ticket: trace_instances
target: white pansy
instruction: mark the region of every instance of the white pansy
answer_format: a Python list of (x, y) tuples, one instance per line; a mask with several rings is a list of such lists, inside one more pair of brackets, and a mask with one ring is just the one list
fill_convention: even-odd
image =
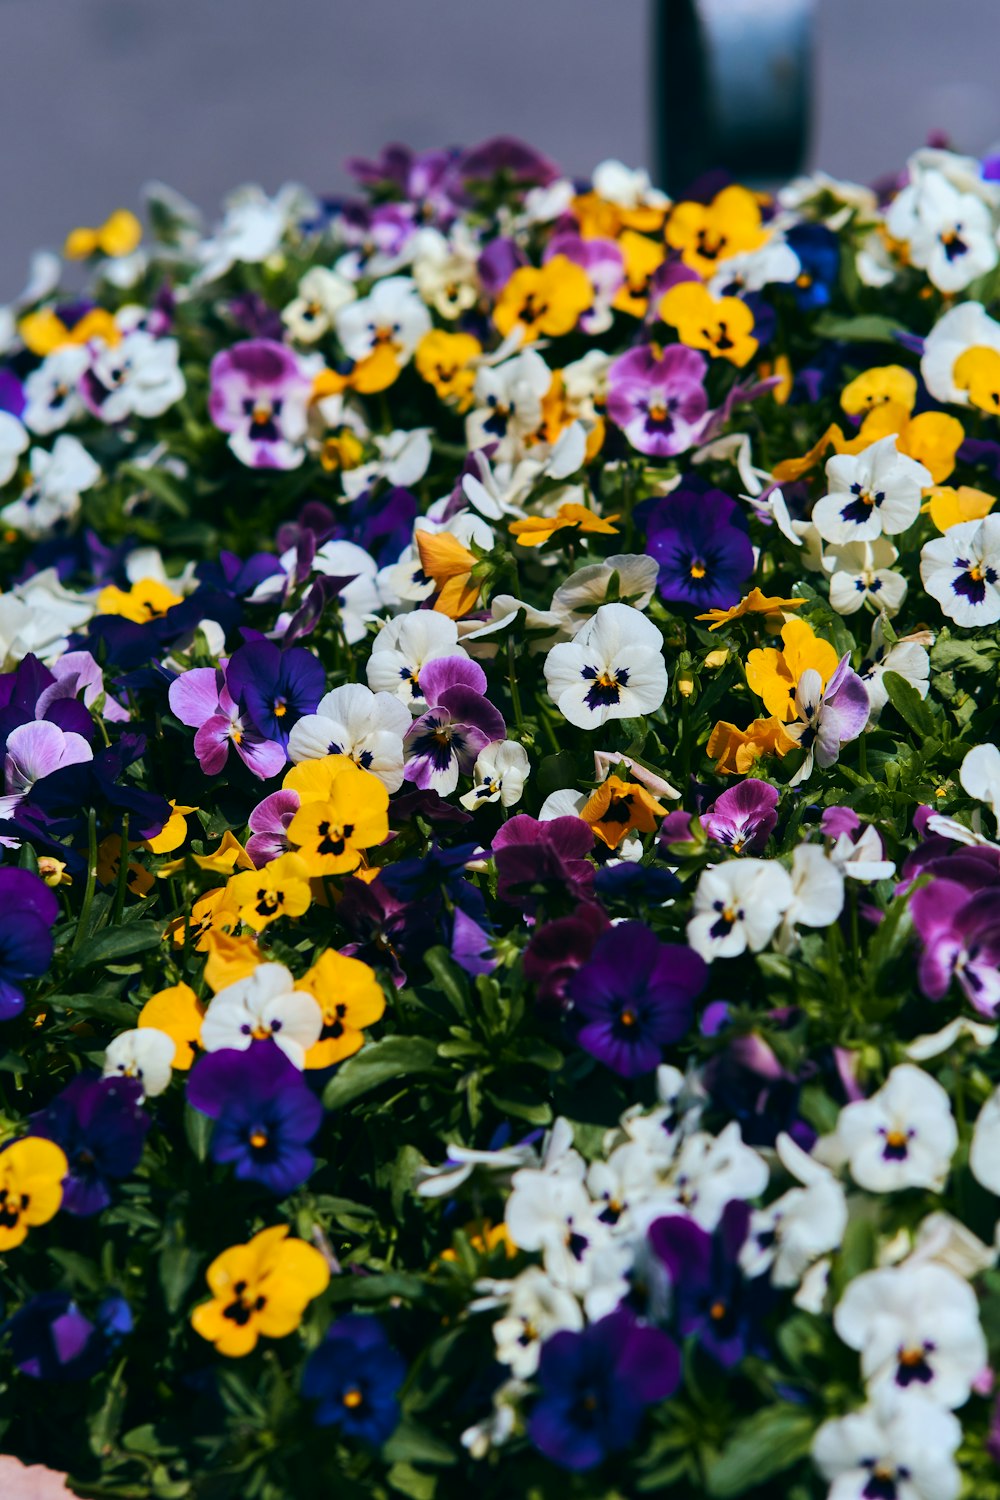
[(17, 469), (20, 457), (28, 447), (30, 439), (23, 424), (18, 418), (5, 411), (0, 411), (0, 486), (5, 485), (13, 476)]
[(86, 348), (75, 345), (68, 345), (51, 352), (25, 380), (25, 424), (34, 434), (45, 435), (59, 430), (86, 413), (78, 389), (78, 382), (90, 362)]
[(984, 1104), (977, 1118), (972, 1139), (969, 1164), (973, 1175), (980, 1184), (996, 1195), (1000, 1197), (1000, 1089), (996, 1089)]
[(917, 1186), (939, 1192), (947, 1179), (958, 1136), (947, 1092), (932, 1076), (909, 1062), (895, 1066), (880, 1089), (870, 1098), (849, 1103), (841, 1110), (836, 1129), (837, 1142), (858, 1185), (872, 1192), (890, 1192)]
[(357, 293), (352, 283), (333, 271), (321, 266), (313, 266), (303, 277), (299, 284), (298, 296), (282, 310), (282, 319), (294, 340), (308, 344), (315, 342), (329, 332), (335, 315), (340, 308), (355, 300)]
[(452, 322), (475, 305), (480, 296), (480, 280), (477, 268), (479, 249), (467, 225), (459, 219), (447, 237), (438, 229), (426, 227), (416, 231), (411, 242), (412, 261), (410, 270), (422, 298), (442, 318)]
[(997, 1262), (998, 1246), (985, 1244), (963, 1224), (946, 1212), (936, 1210), (920, 1222), (905, 1264), (910, 1266), (931, 1263), (943, 1266), (970, 1281)]
[(294, 988), (295, 981), (287, 968), (279, 963), (263, 963), (248, 976), (220, 990), (209, 1003), (202, 1023), (201, 1042), (206, 1051), (228, 1049), (245, 1050), (256, 1040), (271, 1039), (298, 1068), (303, 1068), (306, 1052), (319, 1039), (323, 1026), (323, 1012), (311, 994)]
[(314, 713), (301, 717), (289, 732), (288, 757), (295, 763), (335, 754), (346, 755), (378, 778), (391, 793), (402, 785), (404, 760), (403, 739), (412, 721), (409, 711), (399, 698), (386, 692), (374, 693), (363, 684), (349, 683), (332, 690), (321, 699)]
[(176, 1043), (172, 1037), (155, 1027), (141, 1027), (121, 1033), (109, 1045), (105, 1053), (103, 1072), (104, 1078), (121, 1077), (134, 1079), (139, 1082), (146, 1097), (154, 1097), (164, 1092), (169, 1085), (172, 1074), (172, 1064), (176, 1051)]
[(334, 315), (334, 325), (341, 344), (350, 359), (361, 362), (379, 348), (388, 348), (398, 363), (405, 364), (411, 357), (417, 345), (432, 326), (430, 315), (420, 296), (412, 279), (406, 276), (389, 276), (377, 282), (368, 296), (341, 307)]
[(427, 610), (397, 617), (383, 626), (373, 643), (366, 670), (369, 687), (376, 692), (388, 692), (399, 698), (415, 714), (421, 713), (426, 706), (420, 690), (419, 677), (422, 667), (432, 660), (452, 656), (464, 656), (468, 654), (458, 642), (458, 631), (454, 621), (440, 613)]
[(422, 1165), (417, 1169), (415, 1193), (420, 1197), (433, 1198), (450, 1196), (461, 1188), (479, 1167), (504, 1177), (509, 1176), (512, 1171), (538, 1162), (534, 1147), (529, 1144), (516, 1145), (492, 1151), (467, 1148), (453, 1144), (448, 1146), (445, 1160), (440, 1166)]
[(888, 694), (883, 680), (885, 672), (891, 671), (905, 678), (924, 700), (929, 691), (930, 660), (927, 648), (933, 644), (934, 636), (926, 630), (896, 639), (891, 645), (886, 636), (881, 617), (877, 617), (873, 625), (870, 651), (858, 671), (869, 697), (870, 708), (869, 729), (876, 723), (888, 700)]
[(640, 611), (623, 604), (606, 604), (577, 632), (572, 641), (555, 645), (545, 658), (544, 671), (548, 693), (566, 719), (577, 728), (595, 729), (612, 719), (630, 718), (653, 712), (663, 703), (668, 683), (661, 632)]
[(967, 627), (991, 625), (1000, 619), (1000, 515), (988, 515), (983, 519), (958, 523), (942, 535), (926, 543), (921, 550), (920, 575), (926, 592), (938, 602), (944, 614), (961, 626)]
[(96, 611), (95, 599), (63, 587), (54, 567), (38, 572), (0, 596), (0, 670), (8, 670), (30, 652), (47, 664), (51, 664), (68, 649), (68, 636), (83, 627)]
[(522, 1250), (541, 1252), (546, 1273), (555, 1284), (580, 1296), (591, 1318), (612, 1310), (627, 1290), (626, 1275), (632, 1259), (627, 1246), (614, 1240), (609, 1226), (600, 1220), (583, 1180), (585, 1164), (575, 1151), (569, 1150), (551, 1167), (518, 1170), (512, 1180), (512, 1191), (505, 1208), (505, 1222), (512, 1241)]
[(499, 801), (504, 808), (513, 806), (520, 800), (525, 782), (530, 772), (530, 762), (524, 747), (515, 741), (504, 740), (491, 743), (478, 755), (473, 772), (473, 789), (459, 799), (462, 805), (472, 812), (487, 803)]
[(897, 435), (891, 434), (873, 443), (859, 454), (836, 454), (826, 461), (828, 492), (814, 505), (812, 519), (824, 541), (840, 545), (855, 541), (871, 541), (883, 534), (892, 535), (906, 530), (919, 515), (923, 489), (932, 484), (932, 476), (923, 465), (897, 450)]
[(988, 806), (1000, 825), (1000, 750), (993, 744), (977, 745), (965, 755), (960, 770), (960, 781), (963, 788), (970, 797)]
[(885, 858), (881, 838), (874, 826), (868, 823), (855, 841), (847, 831), (839, 835), (829, 852), (829, 857), (845, 876), (865, 883), (893, 877), (896, 867), (894, 862)]
[(79, 510), (81, 492), (93, 486), (101, 477), (101, 468), (74, 437), (60, 434), (50, 452), (34, 447), (29, 456), (31, 480), (18, 497), (0, 510), (0, 521), (33, 538), (43, 537), (59, 523), (71, 519)]
[(670, 200), (662, 191), (653, 187), (649, 174), (645, 169), (633, 169), (617, 159), (609, 158), (598, 164), (592, 175), (592, 190), (600, 197), (630, 211), (645, 206), (668, 208)]
[(801, 262), (795, 252), (778, 234), (757, 249), (731, 256), (719, 262), (715, 273), (707, 285), (712, 296), (756, 292), (771, 284), (786, 284), (795, 282), (802, 270)]
[(656, 560), (646, 555), (630, 554), (615, 554), (599, 562), (588, 564), (576, 570), (553, 594), (551, 607), (574, 631), (591, 617), (599, 606), (608, 602), (621, 602), (641, 611), (645, 609), (654, 595), (658, 574)]
[(156, 338), (145, 330), (139, 329), (126, 335), (114, 346), (99, 338), (90, 345), (91, 359), (83, 378), (90, 393), (91, 408), (108, 424), (117, 424), (135, 416), (145, 418), (160, 416), (184, 396), (187, 384), (179, 365), (179, 342), (172, 338)]
[(993, 214), (981, 196), (961, 189), (940, 171), (926, 170), (920, 172), (893, 200), (886, 215), (886, 228), (892, 237), (906, 244), (910, 263), (926, 272), (933, 285), (943, 292), (956, 293), (997, 265), (998, 255)]
[(830, 604), (841, 615), (852, 615), (866, 603), (890, 617), (898, 613), (907, 592), (907, 582), (904, 576), (891, 568), (898, 557), (898, 551), (886, 537), (879, 537), (870, 542), (852, 542), (830, 548), (826, 554), (825, 564), (830, 576)]
[(350, 645), (365, 638), (368, 624), (375, 616), (381, 604), (376, 582), (377, 568), (375, 561), (365, 549), (352, 542), (341, 540), (333, 540), (324, 543), (317, 551), (312, 563), (313, 573), (333, 578), (348, 578), (336, 597), (344, 637)]
[(963, 302), (943, 314), (937, 321), (925, 339), (921, 361), (921, 374), (930, 394), (939, 402), (966, 406), (970, 404), (968, 390), (955, 385), (954, 370), (959, 358), (971, 348), (990, 349), (1000, 354), (1000, 323), (989, 316), (980, 302)]
[(415, 428), (410, 430), (397, 430), (385, 435), (375, 435), (372, 439), (379, 455), (377, 459), (342, 472), (342, 483), (345, 495), (351, 499), (358, 497), (380, 480), (391, 486), (410, 488), (418, 484), (425, 474), (431, 458), (430, 428)]
[(580, 1330), (585, 1320), (579, 1302), (573, 1294), (555, 1285), (541, 1268), (532, 1265), (511, 1281), (502, 1284), (507, 1299), (504, 1314), (493, 1326), (497, 1360), (508, 1367), (516, 1378), (530, 1379), (537, 1371), (542, 1342), (561, 1329)]
[(770, 942), (793, 898), (792, 880), (778, 861), (742, 858), (706, 868), (700, 876), (694, 899), (692, 916), (687, 925), (687, 942), (707, 962), (724, 957), (735, 957), (747, 950), (758, 953)]
[(716, 1136), (700, 1131), (683, 1139), (669, 1181), (676, 1200), (704, 1230), (711, 1232), (718, 1226), (727, 1203), (733, 1199), (747, 1200), (757, 1197), (766, 1190), (769, 1178), (768, 1167), (762, 1156), (743, 1142), (739, 1124), (733, 1120)]
[(494, 465), (523, 458), (526, 443), (534, 438), (542, 422), (542, 399), (548, 391), (552, 378), (551, 370), (537, 350), (528, 349), (497, 365), (479, 365), (473, 390), (475, 405), (466, 420), (466, 441), (470, 450), (495, 443), (499, 445), (491, 458)]
[(834, 1312), (834, 1328), (843, 1342), (860, 1353), (862, 1374), (872, 1398), (883, 1392), (919, 1390), (941, 1406), (953, 1408), (963, 1405), (987, 1362), (987, 1346), (980, 1324), (977, 1297), (966, 1281), (941, 1265), (929, 1264), (880, 1269), (863, 1273), (849, 1283)]
[(887, 1500), (957, 1500), (963, 1483), (954, 1456), (962, 1440), (962, 1426), (954, 1415), (916, 1391), (885, 1396), (855, 1412), (824, 1422), (813, 1440), (812, 1457), (824, 1478), (832, 1484), (827, 1500), (870, 1500), (877, 1496)]
[(316, 213), (316, 201), (307, 190), (296, 184), (285, 184), (273, 198), (268, 197), (259, 186), (249, 185), (236, 190), (225, 200), (223, 221), (214, 236), (201, 243), (198, 253), (202, 266), (195, 281), (206, 282), (222, 276), (235, 264), (260, 264), (281, 249), (286, 232), (291, 226)]
[(798, 942), (797, 926), (827, 928), (839, 918), (844, 902), (844, 877), (841, 869), (819, 845), (801, 844), (794, 851), (790, 875), (791, 898), (783, 913), (781, 925), (774, 944), (780, 951), (791, 952)]
[(753, 1211), (747, 1239), (741, 1252), (741, 1266), (748, 1277), (753, 1278), (769, 1270), (772, 1284), (783, 1289), (798, 1286), (811, 1265), (840, 1246), (848, 1218), (846, 1198), (842, 1187), (830, 1171), (800, 1148), (788, 1134), (777, 1135), (776, 1150), (782, 1165), (800, 1185), (789, 1189), (767, 1207)]

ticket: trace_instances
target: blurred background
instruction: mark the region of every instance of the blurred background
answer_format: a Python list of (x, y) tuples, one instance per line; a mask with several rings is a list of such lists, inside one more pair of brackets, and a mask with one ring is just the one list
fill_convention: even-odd
[[(398, 139), (418, 147), (472, 143), (494, 133), (516, 133), (548, 153), (569, 172), (585, 172), (610, 155), (633, 165), (651, 165), (650, 2), (641, 0), (362, 0), (0, 0), (0, 205), (0, 303), (21, 289), (32, 249), (60, 245), (69, 227), (100, 222), (114, 207), (135, 205), (143, 181), (159, 177), (214, 214), (222, 194), (250, 179), (272, 190), (291, 177), (321, 192), (348, 186), (341, 164), (347, 155), (374, 155), (384, 143)], [(996, 88), (1000, 0), (818, 0), (809, 164), (864, 182), (894, 169), (933, 132), (945, 132), (957, 149), (980, 150), (1000, 139), (1000, 89)], [(754, 0), (763, 9), (782, 0)]]

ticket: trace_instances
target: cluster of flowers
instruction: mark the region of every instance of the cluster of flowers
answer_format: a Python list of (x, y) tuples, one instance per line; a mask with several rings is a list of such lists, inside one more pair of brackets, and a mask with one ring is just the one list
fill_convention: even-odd
[(22, 296), (0, 312), (0, 850), (0, 1440), (10, 1455), (66, 1473), (82, 1494), (287, 1500), (321, 1488), (431, 1500), (462, 1494), (790, 1496), (790, 1500), (1000, 1500), (1000, 839), (1000, 518), (1000, 320), (1000, 164), (928, 148), (871, 191), (815, 175), (770, 196), (706, 179), (675, 203), (615, 161), (578, 182), (517, 140), (353, 163), (356, 198), (241, 190), (212, 231), (168, 189), (148, 190), (149, 232), (125, 210), (36, 260)]

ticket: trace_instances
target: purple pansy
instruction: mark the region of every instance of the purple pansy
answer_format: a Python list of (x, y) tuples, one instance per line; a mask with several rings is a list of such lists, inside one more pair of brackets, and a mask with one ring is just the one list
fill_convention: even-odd
[(301, 805), (300, 795), (296, 791), (282, 789), (271, 794), (260, 802), (249, 815), (248, 822), (251, 832), (245, 847), (256, 868), (260, 868), (287, 851), (290, 847), (287, 837), (287, 828)]
[(795, 703), (798, 721), (787, 726), (788, 735), (798, 740), (807, 753), (804, 762), (789, 784), (794, 786), (809, 777), (814, 761), (824, 770), (838, 761), (841, 745), (857, 738), (864, 730), (870, 715), (870, 702), (864, 682), (851, 668), (849, 654), (844, 654), (824, 690), (820, 673), (809, 667), (801, 675), (796, 688)]
[(40, 719), (25, 723), (12, 730), (7, 737), (4, 764), (4, 784), (6, 795), (0, 798), (0, 816), (9, 817), (36, 783), (67, 767), (93, 760), (93, 750), (83, 735), (64, 730), (50, 720)]
[(289, 731), (301, 716), (314, 712), (325, 690), (325, 674), (321, 663), (310, 651), (298, 647), (282, 650), (269, 640), (255, 640), (237, 649), (229, 660), (226, 670), (226, 685), (233, 700), (247, 713), (254, 728), (264, 737), (287, 747)]
[(210, 1148), (213, 1161), (234, 1164), (237, 1179), (256, 1182), (282, 1196), (308, 1179), (315, 1161), (308, 1145), (319, 1128), (323, 1112), (321, 1103), (306, 1084), (301, 1073), (271, 1041), (255, 1042), (246, 1050), (221, 1049), (201, 1056), (192, 1070), (187, 1083), (187, 1103), (216, 1121)]
[(533, 913), (539, 887), (576, 901), (587, 901), (593, 896), (595, 867), (585, 856), (593, 849), (594, 837), (590, 824), (575, 816), (564, 816), (541, 822), (526, 814), (517, 814), (506, 822), (493, 838), (492, 849), (497, 871), (499, 899)]
[(993, 1019), (1000, 1008), (1000, 891), (989, 888), (971, 894), (965, 886), (949, 879), (936, 879), (915, 892), (910, 900), (910, 911), (923, 947), (918, 972), (921, 991), (932, 1000), (943, 1000), (954, 977), (975, 1009)]
[(649, 1244), (670, 1275), (674, 1313), (678, 1333), (685, 1338), (694, 1336), (711, 1357), (728, 1370), (738, 1363), (756, 1342), (756, 1326), (763, 1302), (754, 1283), (746, 1283), (739, 1264), (739, 1253), (749, 1230), (750, 1210), (746, 1203), (734, 1200), (727, 1204), (716, 1232), (712, 1235), (683, 1214), (660, 1218), (649, 1229)]
[(85, 1217), (97, 1213), (111, 1202), (110, 1182), (130, 1177), (141, 1157), (144, 1141), (152, 1121), (142, 1108), (142, 1086), (136, 1079), (113, 1077), (105, 1079), (81, 1074), (67, 1085), (46, 1109), (29, 1117), (33, 1133), (53, 1141), (65, 1151), (70, 1170), (63, 1182), (62, 1210)]
[(413, 723), (405, 738), (406, 763), (403, 777), (421, 788), (432, 788), (444, 797), (456, 789), (460, 774), (470, 774), (480, 752), (489, 744), (504, 738), (506, 729), (502, 715), (485, 697), (486, 677), (479, 665), (465, 657), (444, 657), (429, 662), (422, 668), (420, 676), (421, 691), (430, 707)]
[(110, 1295), (99, 1304), (93, 1320), (84, 1314), (70, 1293), (56, 1290), (36, 1294), (15, 1313), (4, 1326), (14, 1364), (21, 1373), (36, 1379), (67, 1381), (87, 1379), (101, 1368), (125, 1335), (132, 1331), (133, 1319), (128, 1302), (119, 1294)]
[(215, 354), (210, 369), (209, 415), (217, 428), (229, 434), (229, 446), (239, 460), (251, 468), (292, 469), (303, 462), (308, 403), (312, 388), (312, 375), (293, 351), (271, 339), (251, 339)]
[(777, 823), (778, 790), (774, 786), (754, 778), (748, 779), (722, 793), (707, 812), (701, 815), (701, 825), (712, 839), (732, 849), (734, 853), (760, 853), (765, 847)]
[(264, 737), (253, 725), (248, 714), (238, 708), (228, 690), (224, 668), (195, 668), (181, 675), (170, 684), (168, 696), (171, 711), (182, 723), (197, 729), (193, 746), (201, 769), (208, 776), (218, 775), (225, 766), (231, 745), (254, 775), (264, 781), (276, 775), (285, 767), (287, 758), (283, 746)]
[(738, 603), (754, 567), (754, 556), (745, 517), (736, 502), (719, 490), (700, 491), (682, 488), (666, 496), (648, 514), (647, 552), (659, 563), (658, 589), (663, 599), (705, 609), (729, 608)]
[(0, 1020), (9, 1020), (24, 1009), (23, 981), (38, 977), (47, 971), (53, 956), (52, 927), (59, 913), (59, 902), (53, 891), (33, 872), (15, 868), (0, 869)]
[(597, 237), (585, 238), (573, 233), (559, 233), (554, 236), (547, 247), (543, 258), (545, 262), (560, 254), (585, 270), (593, 288), (594, 298), (593, 305), (580, 316), (579, 325), (583, 332), (597, 334), (609, 329), (612, 321), (612, 301), (625, 281), (625, 267), (622, 252), (615, 241)]
[(574, 974), (589, 960), (596, 942), (609, 925), (609, 920), (602, 907), (592, 902), (584, 902), (572, 914), (546, 923), (536, 929), (524, 952), (523, 967), (526, 980), (534, 986), (537, 1000), (542, 1005), (566, 1008), (569, 1004), (568, 987)]
[(700, 440), (710, 416), (704, 382), (708, 362), (703, 354), (678, 343), (661, 350), (658, 346), (644, 345), (630, 350), (611, 363), (608, 373), (607, 413), (610, 420), (623, 430), (631, 445), (641, 453), (659, 457), (672, 456), (688, 450)]
[(601, 935), (587, 963), (572, 976), (567, 988), (580, 1023), (576, 1038), (581, 1047), (623, 1077), (633, 1077), (653, 1071), (663, 1060), (663, 1048), (683, 1036), (691, 1024), (694, 1000), (704, 987), (708, 969), (699, 955), (683, 945), (661, 943), (650, 929), (640, 922), (624, 922)]
[(641, 1325), (627, 1309), (621, 1308), (580, 1331), (561, 1330), (542, 1345), (538, 1374), (540, 1392), (530, 1416), (528, 1431), (531, 1441), (547, 1458), (567, 1469), (583, 1471), (595, 1467), (609, 1454), (626, 1448), (636, 1438), (646, 1406), (667, 1399), (679, 1385), (681, 1369), (679, 1350), (673, 1340), (661, 1330)]

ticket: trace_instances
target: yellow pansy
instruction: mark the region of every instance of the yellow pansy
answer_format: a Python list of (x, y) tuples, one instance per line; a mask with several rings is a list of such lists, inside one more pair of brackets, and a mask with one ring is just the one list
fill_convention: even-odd
[(957, 389), (966, 391), (971, 404), (979, 409), (994, 415), (1000, 412), (1000, 352), (990, 347), (975, 346), (964, 351), (954, 364), (952, 375), (953, 383)]
[(929, 471), (935, 483), (941, 483), (953, 472), (959, 448), (966, 437), (960, 420), (946, 413), (930, 411), (911, 417), (904, 407), (892, 402), (885, 402), (874, 407), (864, 420), (855, 439), (838, 444), (838, 452), (857, 453), (884, 437), (895, 434), (897, 450), (923, 464)]
[[(507, 1259), (514, 1259), (520, 1252), (512, 1239), (505, 1223), (494, 1225), (487, 1218), (479, 1222), (473, 1222), (463, 1226), (463, 1231), (471, 1249), (481, 1255), (489, 1255), (502, 1245)], [(458, 1262), (458, 1252), (450, 1247), (442, 1251), (439, 1260), (447, 1262)]]
[(714, 358), (723, 358), (740, 368), (757, 352), (758, 340), (753, 336), (754, 318), (751, 309), (745, 302), (733, 297), (714, 297), (700, 282), (686, 281), (671, 287), (660, 300), (659, 311), (664, 321), (676, 328), (680, 341), (690, 347), (707, 351)]
[(471, 405), (475, 373), (475, 362), (482, 353), (482, 346), (478, 339), (467, 333), (442, 331), (434, 329), (423, 336), (415, 351), (414, 362), (418, 373), (430, 384), (441, 399), (463, 411)]
[(209, 927), (201, 946), (206, 955), (204, 978), (211, 989), (216, 992), (248, 976), (264, 961), (264, 956), (254, 937), (248, 934), (236, 936), (221, 927)]
[(38, 874), (45, 884), (54, 890), (62, 885), (72, 885), (73, 879), (67, 872), (66, 863), (52, 856), (43, 855), (38, 857)]
[(558, 531), (570, 528), (585, 534), (616, 535), (619, 529), (612, 523), (620, 519), (618, 514), (603, 518), (580, 503), (567, 502), (560, 505), (553, 516), (532, 516), (510, 523), (508, 530), (516, 537), (519, 547), (538, 547), (547, 542)]
[(715, 608), (695, 617), (699, 620), (710, 621), (709, 630), (716, 630), (728, 623), (749, 613), (760, 613), (771, 615), (799, 607), (806, 601), (802, 598), (784, 598), (777, 596), (767, 596), (755, 586), (738, 604), (726, 610)]
[(841, 395), (840, 404), (845, 413), (854, 416), (864, 415), (876, 407), (887, 403), (901, 407), (908, 413), (913, 409), (917, 394), (917, 379), (910, 371), (901, 366), (893, 364), (869, 369), (858, 376), (845, 387)]
[(163, 854), (172, 852), (181, 846), (187, 838), (187, 816), (196, 811), (197, 807), (179, 805), (170, 801), (171, 814), (159, 833), (153, 837), (144, 841), (146, 848), (152, 853)]
[(142, 227), (136, 216), (127, 210), (121, 209), (114, 212), (97, 228), (80, 227), (70, 232), (66, 239), (63, 252), (67, 259), (83, 259), (98, 253), (114, 258), (127, 256), (137, 248), (142, 238)]
[(325, 471), (350, 470), (360, 465), (364, 455), (364, 447), (357, 435), (349, 427), (343, 427), (324, 439), (319, 455), (321, 465)]
[(165, 584), (153, 578), (144, 578), (134, 583), (127, 591), (110, 584), (102, 589), (97, 600), (97, 614), (120, 616), (136, 623), (143, 624), (165, 615), (169, 609), (181, 603), (182, 596), (174, 592)]
[(625, 279), (612, 301), (613, 310), (638, 318), (644, 318), (648, 309), (650, 284), (653, 276), (665, 260), (665, 249), (662, 243), (655, 242), (642, 234), (626, 231), (619, 240), (619, 248), (623, 257)]
[(309, 908), (312, 899), (309, 883), (310, 868), (297, 853), (285, 853), (259, 870), (250, 870), (231, 877), (226, 888), (229, 897), (236, 908), (241, 921), (255, 932), (260, 932), (279, 917), (299, 917)]
[(667, 207), (638, 204), (630, 208), (605, 198), (593, 191), (573, 198), (569, 209), (576, 219), (581, 238), (617, 239), (624, 229), (651, 234), (658, 234), (662, 227)]
[(765, 243), (769, 232), (762, 226), (760, 206), (756, 197), (744, 187), (733, 185), (723, 189), (708, 205), (692, 201), (681, 201), (674, 206), (666, 225), (666, 241), (669, 246), (680, 251), (683, 263), (706, 280), (713, 276), (720, 261), (740, 253), (755, 250)]
[(336, 754), (306, 761), (291, 767), (283, 779), (282, 788), (298, 793), (301, 802), (328, 800), (335, 781), (351, 767), (357, 768), (349, 756)]
[(521, 330), (522, 342), (529, 342), (540, 336), (553, 337), (564, 335), (574, 330), (580, 316), (593, 303), (593, 289), (586, 273), (566, 256), (555, 255), (541, 267), (525, 266), (515, 270), (501, 292), (493, 309), (493, 322), (504, 339), (516, 328)]
[(630, 832), (650, 833), (656, 831), (656, 818), (665, 816), (667, 810), (648, 790), (638, 783), (625, 781), (615, 775), (610, 775), (592, 794), (578, 815), (592, 827), (594, 834), (610, 849), (617, 849)]
[(937, 530), (943, 534), (953, 526), (965, 521), (981, 519), (991, 511), (996, 501), (994, 497), (981, 490), (968, 486), (953, 488), (945, 486), (936, 486), (928, 492), (930, 497), (922, 509), (928, 513)]
[(770, 389), (770, 393), (777, 405), (786, 405), (792, 392), (794, 382), (791, 364), (787, 356), (781, 353), (772, 362), (768, 361), (762, 362), (758, 367), (759, 378), (763, 381), (773, 378), (777, 381)]
[(205, 893), (193, 903), (189, 916), (179, 916), (168, 925), (167, 934), (177, 947), (184, 946), (186, 933), (188, 944), (198, 951), (204, 951), (208, 933), (213, 930), (232, 930), (238, 923), (238, 911), (226, 887), (216, 887)]
[[(98, 846), (97, 879), (103, 885), (115, 884), (118, 878), (122, 849), (122, 840), (119, 834), (110, 834), (104, 838)], [(146, 896), (154, 884), (154, 876), (137, 862), (129, 858), (126, 876), (126, 886), (135, 895)], [(129, 842), (127, 847), (128, 853), (143, 847), (143, 842)]]
[(379, 1021), (385, 1011), (385, 997), (372, 969), (365, 963), (332, 949), (324, 952), (295, 987), (306, 991), (315, 998), (323, 1013), (323, 1030), (319, 1039), (306, 1053), (305, 1064), (306, 1069), (328, 1067), (359, 1051), (363, 1042), (363, 1029)]
[(838, 653), (831, 643), (816, 636), (807, 621), (792, 618), (783, 625), (781, 633), (782, 649), (758, 648), (749, 653), (746, 665), (747, 682), (752, 691), (763, 700), (769, 713), (787, 722), (796, 717), (794, 698), (797, 685), (804, 671), (810, 668), (817, 670), (824, 687), (838, 665)]
[(63, 1150), (53, 1142), (36, 1136), (28, 1136), (15, 1141), (0, 1153), (0, 1254), (24, 1243), (30, 1228), (46, 1223), (54, 1217), (63, 1201), (62, 1182), (69, 1172), (69, 1164)]
[(162, 865), (157, 873), (159, 877), (166, 878), (185, 868), (188, 861), (201, 869), (217, 874), (229, 875), (236, 869), (251, 870), (255, 868), (253, 861), (231, 831), (227, 830), (223, 835), (217, 848), (205, 855), (188, 854)]
[(328, 795), (321, 801), (304, 801), (288, 826), (287, 837), (296, 848), (296, 855), (312, 877), (351, 873), (362, 863), (363, 850), (383, 842), (388, 836), (388, 792), (380, 780), (345, 757), (347, 764), (330, 786)]
[(831, 445), (839, 453), (845, 451), (845, 437), (842, 429), (838, 424), (834, 423), (829, 425), (809, 450), (803, 455), (780, 461), (772, 470), (772, 477), (778, 484), (791, 483), (802, 477), (813, 468)]
[(353, 390), (361, 394), (374, 394), (386, 389), (396, 381), (403, 367), (389, 343), (379, 343), (370, 354), (359, 360), (343, 373), (327, 369), (319, 372), (314, 380), (311, 399), (314, 403), (328, 396)]
[(437, 592), (433, 608), (453, 619), (461, 619), (474, 608), (479, 599), (480, 584), (472, 581), (471, 576), (477, 560), (474, 554), (448, 531), (434, 533), (418, 528), (414, 534), (423, 573), (434, 582)]
[(185, 1072), (192, 1066), (200, 1042), (201, 1024), (206, 1009), (198, 1000), (193, 990), (184, 982), (155, 993), (140, 1010), (137, 1024), (139, 1028), (155, 1028), (165, 1033), (174, 1041), (176, 1049), (171, 1066)]
[(28, 314), (18, 322), (18, 332), (27, 349), (41, 358), (67, 345), (82, 345), (98, 337), (111, 346), (120, 342), (121, 334), (111, 313), (101, 308), (92, 309), (70, 328), (58, 316), (52, 308), (46, 308)]
[(288, 1240), (288, 1225), (279, 1225), (260, 1231), (248, 1243), (231, 1246), (212, 1262), (205, 1276), (213, 1299), (195, 1308), (190, 1319), (196, 1332), (226, 1357), (242, 1357), (254, 1349), (260, 1336), (281, 1339), (298, 1328), (308, 1303), (320, 1295), (329, 1284), (330, 1270), (320, 1251), (300, 1240)]
[(716, 722), (707, 745), (707, 754), (716, 761), (715, 770), (721, 773), (745, 775), (752, 771), (761, 758), (771, 755), (782, 757), (798, 746), (798, 742), (787, 733), (780, 717), (756, 718), (745, 731), (726, 721)]

